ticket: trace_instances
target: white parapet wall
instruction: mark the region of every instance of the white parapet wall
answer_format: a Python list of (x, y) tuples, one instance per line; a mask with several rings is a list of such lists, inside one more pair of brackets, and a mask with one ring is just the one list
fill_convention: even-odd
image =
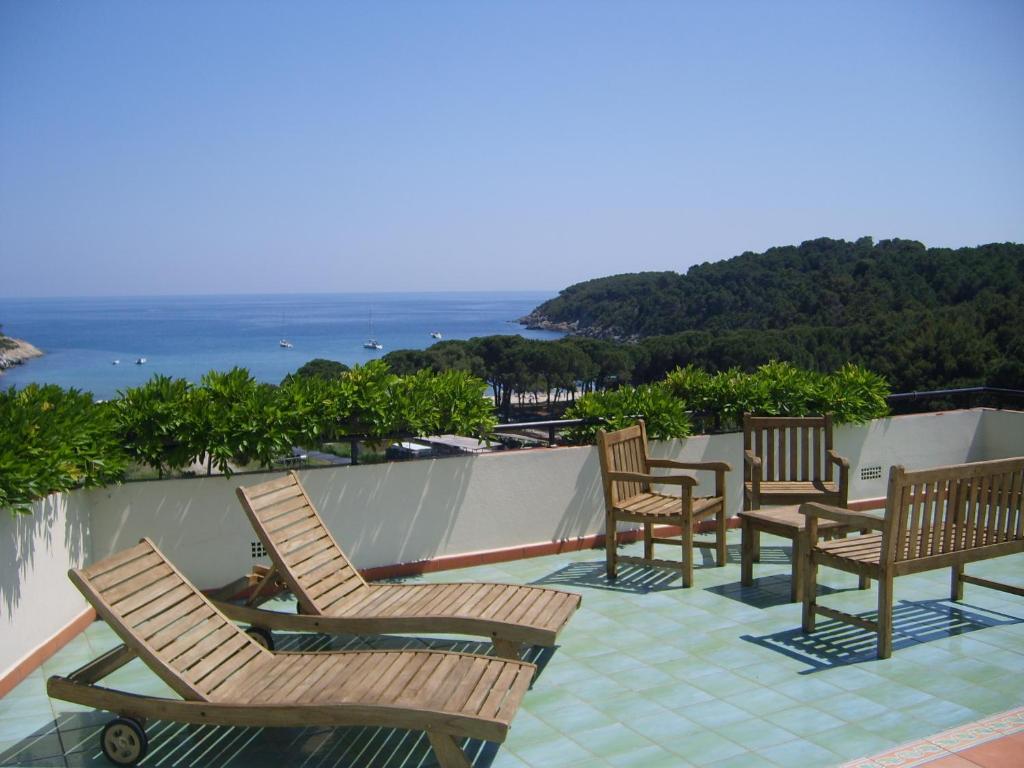
[[(571, 539), (603, 532), (604, 518), (597, 454), (593, 447), (566, 447), (373, 465), (306, 470), (299, 473), (316, 506), (355, 564), (364, 568)], [(15, 518), (0, 512), (0, 594), (3, 598), (3, 615), (0, 619), (0, 676), (80, 614), (86, 605), (65, 577), (67, 568), (96, 560), (149, 536), (200, 588), (216, 588), (246, 574), (253, 564), (269, 562), (252, 554), (256, 539), (236, 498), (235, 487), (269, 480), (278, 473), (142, 482), (53, 496), (37, 505), (34, 515)], [(885, 495), (889, 467), (896, 462), (915, 468), (1024, 454), (1024, 413), (975, 410), (885, 418), (866, 425), (837, 427), (836, 447), (851, 463), (851, 499), (879, 498)], [(723, 460), (732, 464), (727, 490), (732, 513), (741, 509), (742, 438), (738, 433), (653, 443), (654, 455), (691, 460)], [(710, 488), (713, 477), (699, 476), (701, 490)]]
[(83, 493), (53, 494), (34, 504), (31, 514), (14, 514), (0, 509), (0, 635), (0, 681), (11, 670), (22, 664), (28, 656), (80, 616), (86, 608), (85, 602), (66, 576), (69, 568), (84, 565), (90, 555), (89, 515)]

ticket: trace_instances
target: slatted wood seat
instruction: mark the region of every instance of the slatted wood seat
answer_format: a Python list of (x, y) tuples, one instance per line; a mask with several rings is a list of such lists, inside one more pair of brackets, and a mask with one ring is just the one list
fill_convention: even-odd
[[(295, 472), (281, 478), (236, 490), (252, 525), (274, 563), (270, 572), (262, 576), (248, 606), (218, 605), (234, 619), (269, 629), (360, 634), (395, 632), (457, 633), (490, 637), (498, 654), (515, 659), (522, 644), (554, 646), (558, 634), (581, 604), (581, 596), (570, 592), (520, 585), (477, 583), (381, 585), (367, 583), (353, 566), (326, 526), (303, 488)], [(279, 578), (296, 597), (301, 615), (292, 616), (256, 608), (265, 589)]]
[[(618, 561), (681, 571), (684, 588), (692, 585), (694, 546), (712, 546), (716, 549), (716, 565), (725, 566), (727, 557), (726, 541), (727, 519), (725, 489), (725, 474), (730, 468), (726, 462), (684, 462), (652, 458), (648, 455), (646, 430), (642, 420), (635, 425), (613, 432), (598, 431), (597, 436), (606, 511), (606, 565), (608, 578), (616, 578)], [(617, 526), (619, 522), (641, 523), (644, 528), (644, 554), (642, 558), (619, 556), (617, 552)], [(692, 492), (698, 481), (689, 475), (651, 474), (653, 468), (709, 471), (715, 474), (714, 496), (696, 497)], [(694, 526), (698, 521), (714, 517), (715, 521), (715, 538), (710, 541), (694, 541)], [(682, 556), (679, 562), (654, 558), (654, 544), (680, 545)], [(653, 525), (677, 525), (682, 533), (677, 537), (654, 537)], [(651, 490), (656, 485), (674, 485), (680, 489), (678, 496)]]
[[(965, 564), (1024, 551), (1024, 526), (1021, 503), (1024, 498), (1024, 457), (912, 471), (894, 465), (890, 472), (884, 518), (813, 502), (802, 504), (801, 511), (807, 518), (803, 596), (803, 631), (813, 632), (818, 614), (868, 629), (878, 634), (878, 658), (888, 658), (892, 652), (892, 626), (893, 578), (948, 566), (951, 570), (951, 600), (962, 600), (964, 582), (1024, 596), (1024, 589), (964, 574)], [(869, 620), (817, 604), (816, 588), (818, 566), (827, 566), (878, 580), (878, 620)], [(819, 543), (819, 520), (837, 521), (854, 529), (872, 530), (862, 535)]]
[[(426, 730), (442, 766), (466, 768), (469, 763), (454, 739), (466, 737), (502, 742), (537, 668), (530, 663), (468, 654), (427, 651), (371, 651), (312, 653), (272, 653), (229, 620), (163, 556), (149, 539), (85, 569), (70, 571), (70, 578), (125, 644), (66, 677), (54, 676), (48, 680), (48, 693), (53, 697), (115, 712), (138, 722), (150, 717), (190, 723), (263, 726), (364, 725)], [(146, 697), (99, 687), (95, 683), (137, 655), (183, 700)], [(109, 756), (123, 764), (136, 763), (145, 753), (146, 734), (122, 723), (113, 732), (106, 728), (100, 742)], [(133, 739), (142, 748), (124, 750)]]

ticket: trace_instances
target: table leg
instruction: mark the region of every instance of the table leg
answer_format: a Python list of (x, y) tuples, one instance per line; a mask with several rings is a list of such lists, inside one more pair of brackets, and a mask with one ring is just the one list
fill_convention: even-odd
[(753, 581), (752, 574), (752, 569), (754, 554), (754, 538), (759, 535), (752, 523), (747, 518), (741, 517), (741, 584), (745, 586), (751, 586)]

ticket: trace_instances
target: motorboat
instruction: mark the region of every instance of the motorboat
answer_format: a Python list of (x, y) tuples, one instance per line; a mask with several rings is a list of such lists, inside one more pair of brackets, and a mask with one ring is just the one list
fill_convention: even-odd
[(435, 331), (430, 333), (430, 335), (433, 339), (437, 339), (438, 340), (442, 339), (442, 335), (440, 331)]
[(376, 350), (383, 350), (383, 345), (374, 339), (372, 338), (363, 343), (363, 348), (367, 349)]
[(141, 365), (147, 363), (147, 359), (144, 357), (140, 357), (136, 359), (135, 364), (137, 365)]
[(281, 339), (279, 342), (279, 347), (290, 349), (294, 347), (293, 343), (286, 339)]

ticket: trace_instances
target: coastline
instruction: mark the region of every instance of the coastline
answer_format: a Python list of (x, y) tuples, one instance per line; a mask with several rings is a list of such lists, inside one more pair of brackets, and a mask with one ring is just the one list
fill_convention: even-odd
[(14, 345), (0, 347), (0, 377), (6, 369), (18, 365), (22, 365), (26, 360), (43, 356), (43, 352), (31, 344), (22, 340), (8, 337), (0, 337), (0, 342)]

